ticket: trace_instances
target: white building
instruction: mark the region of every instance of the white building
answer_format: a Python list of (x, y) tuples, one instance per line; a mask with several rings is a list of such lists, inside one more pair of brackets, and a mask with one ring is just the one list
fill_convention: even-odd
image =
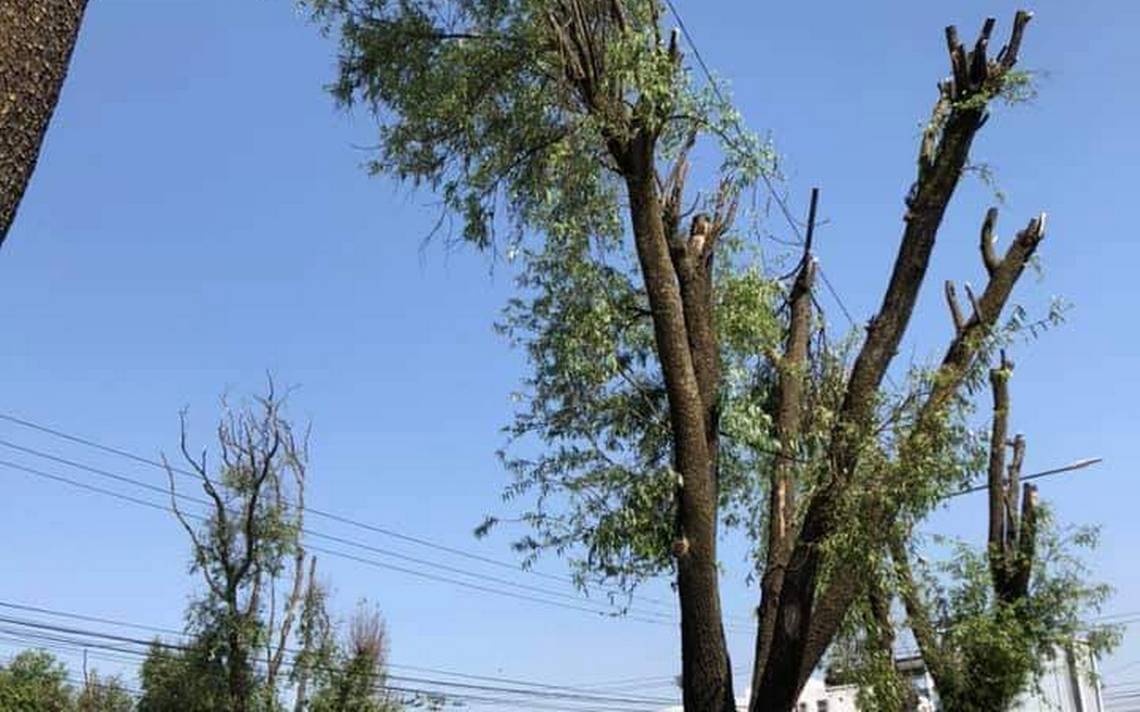
[[(1104, 708), (1095, 657), (1086, 645), (1079, 643), (1071, 650), (1058, 649), (1053, 657), (1046, 661), (1044, 674), (1035, 689), (1022, 694), (1014, 704), (1011, 712), (1103, 712)], [(896, 663), (900, 671), (908, 676), (922, 700), (931, 705), (930, 709), (941, 710), (933, 682), (920, 656), (899, 659)]]
[[(1046, 671), (1035, 690), (1023, 694), (1014, 705), (1012, 712), (1104, 712), (1095, 656), (1085, 645), (1077, 645), (1073, 651), (1058, 650), (1056, 655), (1046, 663)], [(856, 702), (859, 689), (854, 685), (828, 685), (821, 679), (812, 677), (807, 683), (799, 698), (794, 712), (860, 712)], [(942, 712), (933, 682), (920, 656), (899, 658), (896, 663), (900, 672), (909, 678), (919, 697), (917, 712)], [(748, 698), (737, 700), (738, 709), (745, 712), (748, 707)], [(664, 712), (682, 712), (682, 707), (667, 708)]]

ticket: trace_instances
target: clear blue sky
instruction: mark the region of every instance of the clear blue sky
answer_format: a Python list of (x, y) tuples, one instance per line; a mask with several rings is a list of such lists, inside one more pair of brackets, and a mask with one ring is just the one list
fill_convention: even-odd
[[(149, 455), (177, 447), (177, 410), (188, 405), (196, 435), (207, 436), (219, 392), (257, 389), (267, 368), (282, 381), (300, 385), (292, 412), (314, 422), (311, 504), (490, 556), (510, 558), (504, 537), (476, 543), (469, 532), (486, 511), (502, 511), (497, 497), (505, 478), (494, 456), (524, 364), (492, 331), (491, 323), (511, 290), (509, 270), (490, 274), (484, 257), (420, 243), (436, 217), (431, 197), (365, 174), (359, 167), (373, 138), (368, 116), (337, 112), (320, 87), (333, 76), (333, 47), (284, 0), (104, 1), (92, 3), (39, 166), (0, 258), (0, 409)], [(1105, 525), (1096, 574), (1119, 587), (1113, 610), (1140, 609), (1134, 443), (1140, 419), (1135, 322), (1140, 246), (1132, 214), (1140, 148), (1136, 132), (1139, 4), (1122, 0), (1087, 4), (1051, 1), (1038, 4), (1022, 55), (1027, 66), (1047, 72), (1036, 104), (997, 112), (976, 143), (974, 159), (991, 163), (1009, 199), (999, 226), (1005, 237), (1040, 209), (1050, 213), (1043, 280), (1024, 278), (1017, 299), (1036, 314), (1055, 293), (1076, 304), (1068, 325), (1015, 352), (1014, 426), (1029, 437), (1028, 471), (1100, 455), (1106, 464), (1041, 486), (1064, 520)], [(750, 124), (773, 133), (798, 207), (812, 184), (823, 188), (820, 258), (829, 277), (860, 320), (876, 308), (900, 232), (903, 195), (912, 179), (918, 134), (946, 65), (942, 27), (953, 21), (971, 38), (984, 15), (995, 14), (1004, 38), (1014, 3), (700, 3), (678, 2), (708, 62), (729, 81)], [(676, 634), (668, 627), (616, 621), (491, 596), (324, 557), (342, 611), (364, 596), (381, 604), (390, 625), (393, 661), (567, 683), (672, 673), (678, 668)], [(0, 599), (176, 627), (192, 583), (185, 570), (187, 542), (169, 517), (1, 469)], [(945, 345), (950, 329), (938, 286), (947, 277), (981, 283), (975, 235), (990, 193), (967, 178), (950, 211), (904, 355), (935, 356)], [(157, 472), (71, 447), (0, 422), (0, 437), (163, 483)], [(962, 498), (932, 519), (931, 528), (977, 534), (984, 502)], [(744, 617), (756, 602), (741, 560), (726, 561), (725, 605)], [(747, 668), (752, 639), (733, 634), (734, 662)], [(1128, 640), (1107, 671), (1140, 658), (1140, 644)], [(375, 544), (444, 561), (441, 555), (373, 537)], [(65, 471), (0, 447), (4, 459)], [(833, 324), (844, 326), (839, 310), (822, 294)]]

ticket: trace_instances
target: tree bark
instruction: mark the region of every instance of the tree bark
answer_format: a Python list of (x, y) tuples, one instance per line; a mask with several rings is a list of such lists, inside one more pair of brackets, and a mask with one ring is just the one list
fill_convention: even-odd
[(57, 104), (86, 5), (86, 0), (0, 0), (0, 246), (4, 242), (35, 167), (49, 122)]
[[(761, 709), (762, 699), (758, 686), (771, 650), (777, 616), (778, 593), (782, 588), (792, 534), (793, 506), (793, 467), (798, 458), (797, 439), (800, 433), (808, 344), (811, 328), (812, 290), (814, 285), (815, 265), (809, 249), (805, 252), (789, 296), (790, 320), (784, 355), (779, 366), (776, 424), (776, 432), (781, 447), (771, 473), (769, 487), (767, 559), (761, 586), (762, 591), (753, 669), (750, 709)], [(809, 230), (814, 221), (809, 217)], [(813, 217), (815, 203), (813, 194)]]
[(666, 387), (674, 445), (675, 467), (679, 475), (678, 508), (677, 584), (681, 610), (683, 701), (686, 712), (732, 712), (735, 708), (731, 672), (724, 635), (720, 605), (716, 549), (717, 495), (706, 428), (706, 402), (698, 382), (686, 321), (685, 306), (666, 237), (661, 200), (657, 190), (653, 161), (653, 138), (640, 130), (616, 156), (622, 165), (628, 191), (635, 244), (652, 315), (656, 343)]

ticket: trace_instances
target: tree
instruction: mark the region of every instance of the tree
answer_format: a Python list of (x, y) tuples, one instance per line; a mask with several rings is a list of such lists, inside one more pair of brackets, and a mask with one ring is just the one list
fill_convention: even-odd
[(17, 654), (6, 666), (0, 666), (0, 709), (34, 712), (129, 712), (134, 709), (134, 701), (118, 676), (101, 677), (97, 671), (87, 672), (85, 666), (82, 686), (77, 691), (67, 682), (71, 676), (66, 666), (50, 653), (42, 650), (25, 650)]
[(137, 712), (165, 712), (178, 709), (187, 712), (209, 712), (227, 708), (229, 692), (223, 659), (200, 641), (193, 641), (189, 646), (175, 646), (156, 641), (151, 646), (140, 668), (139, 675), (142, 691), (137, 707)]
[[(387, 638), (378, 612), (361, 610), (349, 626), (349, 635), (341, 648), (328, 612), (328, 587), (317, 580), (316, 558), (306, 553), (304, 521), (308, 458), (308, 432), (299, 433), (284, 415), (285, 398), (277, 394), (271, 380), (265, 394), (238, 408), (223, 400), (223, 415), (217, 428), (218, 464), (212, 472), (205, 449), (195, 457), (189, 446), (186, 415), (182, 414), (180, 447), (187, 469), (178, 468), (163, 460), (169, 476), (172, 511), (188, 536), (192, 548), (191, 572), (201, 575), (206, 590), (187, 607), (187, 641), (154, 641), (140, 670), (143, 692), (138, 705), (139, 712), (285, 709), (288, 698), (296, 712), (308, 709), (349, 709), (384, 712), (400, 709), (383, 692)], [(205, 498), (179, 493), (176, 475), (190, 476), (202, 487)], [(205, 510), (203, 514), (187, 510), (187, 502)]]
[[(522, 260), (521, 297), (509, 304), (504, 330), (527, 348), (534, 370), (511, 434), (538, 442), (540, 456), (507, 458), (514, 477), (508, 497), (534, 496), (525, 519), (534, 529), (518, 545), (529, 554), (549, 549), (572, 553), (580, 576), (628, 584), (672, 568), (681, 611), (683, 697), (686, 710), (733, 710), (735, 703), (721, 620), (717, 562), (718, 523), (739, 524), (755, 537), (761, 589), (751, 709), (787, 711), (856, 604), (867, 596), (866, 563), (880, 561), (894, 520), (920, 517), (971, 472), (967, 391), (1002, 331), (1001, 317), (1016, 283), (1044, 236), (1044, 215), (1031, 220), (999, 256), (989, 233), (983, 230), (982, 259), (988, 279), (968, 318), (960, 316), (942, 363), (917, 374), (899, 394), (882, 386), (910, 321), (945, 213), (994, 99), (1018, 100), (1027, 91), (1027, 75), (1014, 70), (1029, 12), (1017, 13), (1008, 43), (993, 59), (986, 54), (995, 22), (987, 19), (972, 50), (963, 47), (953, 26), (946, 33), (953, 76), (943, 81), (920, 145), (917, 177), (906, 199), (903, 235), (881, 306), (859, 342), (833, 348), (819, 329), (811, 298), (815, 270), (810, 238), (787, 287), (748, 268), (733, 232), (739, 196), (762, 175), (774, 177), (768, 148), (745, 132), (718, 87), (695, 88), (685, 67), (676, 32), (666, 41), (661, 32), (663, 7), (655, 0), (486, 0), (388, 3), (383, 0), (310, 0), (316, 19), (341, 35), (340, 75), (332, 90), (342, 105), (363, 101), (380, 123), (380, 150), (371, 167), (438, 190), (446, 209), (462, 217), (462, 236), (479, 247), (494, 247), (500, 230), (510, 226), (505, 253)], [(724, 159), (717, 185), (684, 236), (689, 152), (702, 135), (718, 139)]]
[(386, 629), (378, 611), (361, 606), (349, 621), (347, 631), (334, 654), (330, 665), (315, 671), (318, 684), (309, 708), (313, 712), (393, 712), (401, 708), (385, 690), (387, 643)]
[[(190, 454), (184, 413), (180, 451), (208, 498), (194, 500), (208, 508), (206, 517), (185, 513), (175, 486), (176, 469), (167, 463), (173, 511), (192, 542), (192, 571), (200, 574), (206, 586), (206, 594), (191, 604), (188, 616), (196, 650), (172, 655), (168, 661), (155, 660), (157, 669), (191, 664), (191, 669), (224, 670), (227, 708), (238, 712), (273, 704), (284, 680), (284, 665), (287, 648), (296, 631), (297, 618), (306, 597), (306, 554), (302, 539), (308, 434), (298, 435), (281, 414), (283, 403), (270, 383), (266, 395), (256, 398), (252, 407), (234, 410), (223, 401), (225, 412), (217, 429), (220, 463), (217, 473), (211, 473), (205, 449), (198, 457)], [(308, 572), (310, 585), (316, 569), (309, 563)], [(284, 582), (286, 591), (279, 597), (278, 587)]]
[(37, 161), (46, 130), (57, 103), (86, 6), (86, 0), (0, 0), (0, 36), (5, 40), (0, 45), (0, 83), (4, 88), (0, 100), (0, 246), (4, 242)]
[(1058, 532), (1038, 502), (1037, 486), (1020, 478), (1027, 445), (1024, 436), (1009, 437), (1009, 381), (1014, 367), (1003, 351), (999, 366), (990, 371), (993, 407), (988, 464), (988, 544), (982, 553), (962, 543), (955, 545), (952, 558), (936, 572), (922, 565), (917, 572), (905, 542), (911, 538), (903, 522), (888, 540), (898, 592), (905, 609), (907, 620), (944, 708), (969, 712), (1008, 710), (1017, 696), (1042, 675), (1042, 662), (1060, 650), (1072, 650), (1082, 633), (1093, 654), (1105, 652), (1117, 642), (1118, 630), (1109, 625), (1087, 627), (1083, 620), (1086, 610), (1098, 608), (1110, 592), (1106, 586), (1090, 582), (1088, 572), (1074, 550), (1096, 545), (1095, 530), (1080, 530), (1068, 535)]
[(75, 701), (75, 712), (130, 712), (135, 709), (134, 699), (124, 686), (120, 678), (116, 676), (100, 677), (97, 671), (92, 671), (86, 675), (82, 688)]
[(39, 712), (67, 712), (72, 709), (72, 691), (67, 683), (68, 673), (65, 667), (49, 653), (39, 650), (27, 650), (18, 654), (6, 666), (0, 666), (0, 708), (14, 710), (35, 710)]

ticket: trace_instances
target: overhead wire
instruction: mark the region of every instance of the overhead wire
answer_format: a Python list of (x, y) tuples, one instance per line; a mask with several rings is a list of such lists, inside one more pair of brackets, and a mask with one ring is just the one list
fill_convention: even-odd
[[(409, 575), (438, 583), (446, 583), (468, 589), (560, 608), (593, 614), (601, 617), (671, 626), (671, 621), (661, 617), (651, 617), (652, 612), (624, 613), (538, 597), (533, 595), (506, 590), (418, 570), (307, 543), (305, 549), (343, 559)], [(0, 467), (12, 469), (34, 476), (148, 508), (169, 513), (173, 511), (170, 506), (150, 501), (6, 460), (0, 458)], [(185, 517), (201, 522), (207, 521), (205, 516), (191, 512), (182, 512)], [(482, 574), (472, 572), (463, 574), (478, 580), (492, 578)], [(187, 495), (175, 495), (179, 497), (190, 497)]]
[[(672, 700), (639, 696), (609, 695), (585, 691), (580, 692), (568, 690), (560, 686), (544, 686), (549, 689), (526, 689), (501, 685), (476, 684), (416, 676), (387, 674), (385, 678), (401, 683), (471, 690), (481, 693), (505, 694), (532, 699), (584, 703), (598, 703), (624, 705), (616, 709), (627, 710), (630, 704), (670, 704)], [(126, 644), (148, 649), (155, 646), (165, 649), (180, 651), (192, 650), (189, 646), (158, 640), (148, 640), (102, 631), (59, 625), (37, 620), (0, 615), (0, 624), (12, 625), (30, 630), (30, 638), (72, 644), (81, 647), (106, 647), (104, 640), (117, 644)], [(416, 692), (424, 692), (449, 697), (471, 697), (466, 693), (454, 693), (425, 688), (416, 688)], [(112, 646), (114, 651), (137, 655), (147, 655), (140, 650)], [(386, 685), (385, 689), (400, 689), (395, 686)], [(451, 672), (438, 671), (454, 676)], [(78, 616), (84, 618), (95, 618), (88, 616)], [(111, 619), (101, 619), (105, 622)], [(74, 636), (69, 638), (59, 636)]]
[[(306, 505), (305, 514), (314, 516), (465, 558), (506, 568), (518, 574), (528, 574), (566, 584), (571, 583), (568, 579), (444, 545), (422, 538)], [(0, 411), (0, 420), (77, 444), (201, 482), (201, 475), (130, 451), (8, 413)], [(583, 600), (583, 596), (504, 580), (487, 574), (475, 573), (456, 567), (426, 560), (314, 530), (310, 528), (305, 531), (318, 538), (363, 549), (384, 556), (464, 575), (477, 576), (497, 583), (577, 602)], [(639, 594), (604, 589), (610, 599), (608, 603), (587, 599), (591, 605), (602, 607), (604, 615), (633, 613), (642, 617), (654, 617), (675, 622), (673, 605), (663, 600)], [(171, 496), (169, 489), (84, 463), (6, 440), (0, 439), (1, 446), (106, 478), (161, 494), (165, 497)], [(736, 621), (736, 632), (751, 625), (751, 620), (738, 616), (729, 618)], [(634, 603), (670, 609), (670, 613), (633, 607)], [(209, 505), (205, 500), (178, 492), (178, 498)], [(625, 597), (631, 605), (613, 601)], [(216, 480), (209, 480), (211, 484), (218, 484)], [(103, 490), (92, 490), (105, 495)]]
[[(693, 53), (710, 87), (722, 105), (728, 106), (728, 102), (696, 43), (695, 38), (672, 0), (666, 0), (666, 4)], [(804, 236), (785, 199), (777, 191), (771, 178), (766, 171), (760, 171), (760, 176), (769, 194), (776, 204), (799, 242), (804, 243)], [(847, 307), (839, 293), (833, 285), (820, 264), (817, 270), (826, 288), (852, 327), (856, 327), (857, 323), (852, 313)]]

